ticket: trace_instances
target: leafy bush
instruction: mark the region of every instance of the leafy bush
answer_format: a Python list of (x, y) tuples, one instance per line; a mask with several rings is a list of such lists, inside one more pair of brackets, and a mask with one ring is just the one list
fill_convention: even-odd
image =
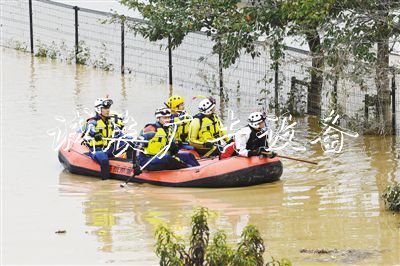
[(389, 210), (393, 211), (400, 212), (400, 183), (395, 182), (394, 184), (388, 186), (385, 190), (382, 196), (383, 200), (384, 198), (385, 205)]
[(27, 52), (28, 46), (25, 42), (18, 41), (18, 40), (11, 39), (6, 43), (6, 47), (7, 46), (11, 48), (16, 49), (18, 51)]
[(89, 48), (84, 41), (79, 41), (78, 45), (77, 54), (75, 55), (76, 52), (75, 49), (71, 50), (68, 56), (67, 62), (74, 62), (76, 55), (76, 64), (87, 65), (89, 64), (90, 56), (90, 50)]
[(108, 50), (105, 44), (103, 42), (102, 44), (102, 48), (98, 59), (94, 60), (93, 65), (94, 68), (98, 68), (107, 71), (113, 71), (114, 69), (114, 68), (113, 64), (107, 62), (107, 61), (109, 57)]
[[(182, 239), (174, 235), (172, 231), (164, 226), (158, 227), (156, 231), (156, 253), (160, 259), (160, 265), (189, 266), (200, 266), (204, 265), (213, 266), (247, 266), (251, 265), (260, 266), (264, 265), (263, 253), (265, 252), (265, 248), (263, 240), (259, 232), (255, 226), (251, 225), (246, 226), (241, 235), (241, 240), (235, 250), (226, 243), (226, 234), (222, 231), (217, 231), (211, 243), (209, 244), (210, 233), (207, 221), (208, 215), (208, 210), (202, 207), (195, 211), (191, 221), (192, 228), (190, 238), (190, 244), (187, 252)], [(265, 265), (272, 266), (290, 266), (291, 262), (287, 259), (276, 260), (272, 257), (272, 261), (266, 263)]]
[(47, 57), (48, 48), (46, 44), (43, 44), (39, 41), (41, 40), (37, 40), (36, 46), (36, 50), (37, 50), (35, 54), (36, 57)]

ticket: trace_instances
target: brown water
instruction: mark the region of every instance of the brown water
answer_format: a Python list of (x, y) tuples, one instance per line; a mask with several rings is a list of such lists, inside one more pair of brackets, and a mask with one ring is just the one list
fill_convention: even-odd
[[(158, 80), (130, 75), (123, 78), (116, 73), (109, 73), (39, 58), (33, 58), (29, 55), (1, 48), (2, 55), (1, 100), (2, 155), (1, 178), (1, 264), (39, 264), (58, 265), (65, 264), (158, 265), (158, 260), (154, 253), (154, 230), (159, 223), (167, 223), (176, 231), (187, 237), (193, 206), (205, 206), (211, 210), (210, 228), (214, 232), (218, 229), (225, 229), (232, 244), (236, 243), (243, 228), (249, 223), (259, 227), (267, 247), (265, 259), (287, 257), (296, 265), (400, 265), (400, 215), (385, 211), (380, 195), (385, 187), (395, 180), (400, 181), (400, 141), (392, 137), (361, 137), (354, 139), (346, 139), (342, 154), (324, 154), (318, 145), (311, 146), (303, 153), (288, 151), (290, 155), (319, 161), (318, 167), (284, 160), (284, 172), (280, 182), (251, 187), (230, 189), (205, 189), (171, 188), (132, 184), (121, 190), (119, 181), (104, 181), (65, 172), (58, 161), (53, 138), (48, 135), (49, 130), (62, 126), (56, 117), (72, 120), (76, 109), (91, 108), (95, 98), (109, 93), (114, 100), (116, 110), (128, 110), (140, 126), (152, 120), (153, 110), (169, 96), (167, 86)], [(298, 132), (299, 138), (309, 139), (316, 128), (302, 119)], [(329, 254), (313, 254), (299, 252), (303, 249), (315, 249), (338, 250)], [(235, 103), (243, 118), (252, 107)], [(175, 92), (189, 98), (198, 92), (179, 89)], [(59, 230), (66, 230), (65, 234), (55, 234)]]

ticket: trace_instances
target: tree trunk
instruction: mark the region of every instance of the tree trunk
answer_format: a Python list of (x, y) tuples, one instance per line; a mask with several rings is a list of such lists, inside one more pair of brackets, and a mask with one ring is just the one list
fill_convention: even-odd
[(322, 72), (324, 64), (324, 54), (321, 48), (321, 40), (319, 35), (316, 29), (314, 29), (307, 33), (306, 36), (310, 51), (311, 51), (312, 61), (312, 67), (310, 72), (311, 76), (311, 82), (310, 87), (308, 93), (308, 113), (314, 115), (321, 116), (321, 94), (323, 81), (323, 77)]
[(375, 81), (377, 89), (378, 103), (378, 118), (381, 125), (383, 126), (384, 132), (380, 133), (391, 133), (391, 122), (392, 117), (391, 110), (391, 103), (389, 83), (389, 38), (386, 38), (377, 43), (377, 53), (376, 76)]

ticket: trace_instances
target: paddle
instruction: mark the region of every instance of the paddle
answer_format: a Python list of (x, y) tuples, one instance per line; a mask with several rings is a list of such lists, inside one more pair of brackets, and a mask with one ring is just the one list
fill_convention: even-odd
[(209, 151), (202, 156), (202, 158), (208, 158), (217, 148), (217, 147), (215, 144)]
[[(138, 165), (136, 164), (138, 164), (137, 160), (138, 154), (140, 151), (141, 150), (137, 150), (133, 155), (132, 162), (133, 163), (132, 168), (134, 169), (133, 174), (134, 175), (129, 176), (125, 182), (126, 183), (121, 183), (120, 186), (122, 188), (126, 186), (135, 176), (140, 175), (135, 170), (135, 169)], [(138, 167), (140, 168), (140, 172), (142, 171), (144, 167)]]
[[(303, 162), (316, 165), (319, 163), (303, 159), (295, 158), (287, 156), (279, 155), (277, 155), (278, 157), (292, 160), (296, 161)], [(270, 155), (270, 153), (266, 152), (260, 152), (265, 155)]]

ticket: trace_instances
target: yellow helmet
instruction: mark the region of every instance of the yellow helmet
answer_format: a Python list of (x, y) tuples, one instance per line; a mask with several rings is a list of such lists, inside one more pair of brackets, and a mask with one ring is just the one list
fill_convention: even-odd
[(176, 95), (171, 96), (168, 100), (168, 106), (173, 112), (177, 111), (177, 107), (181, 104), (184, 103), (184, 98), (182, 96)]

